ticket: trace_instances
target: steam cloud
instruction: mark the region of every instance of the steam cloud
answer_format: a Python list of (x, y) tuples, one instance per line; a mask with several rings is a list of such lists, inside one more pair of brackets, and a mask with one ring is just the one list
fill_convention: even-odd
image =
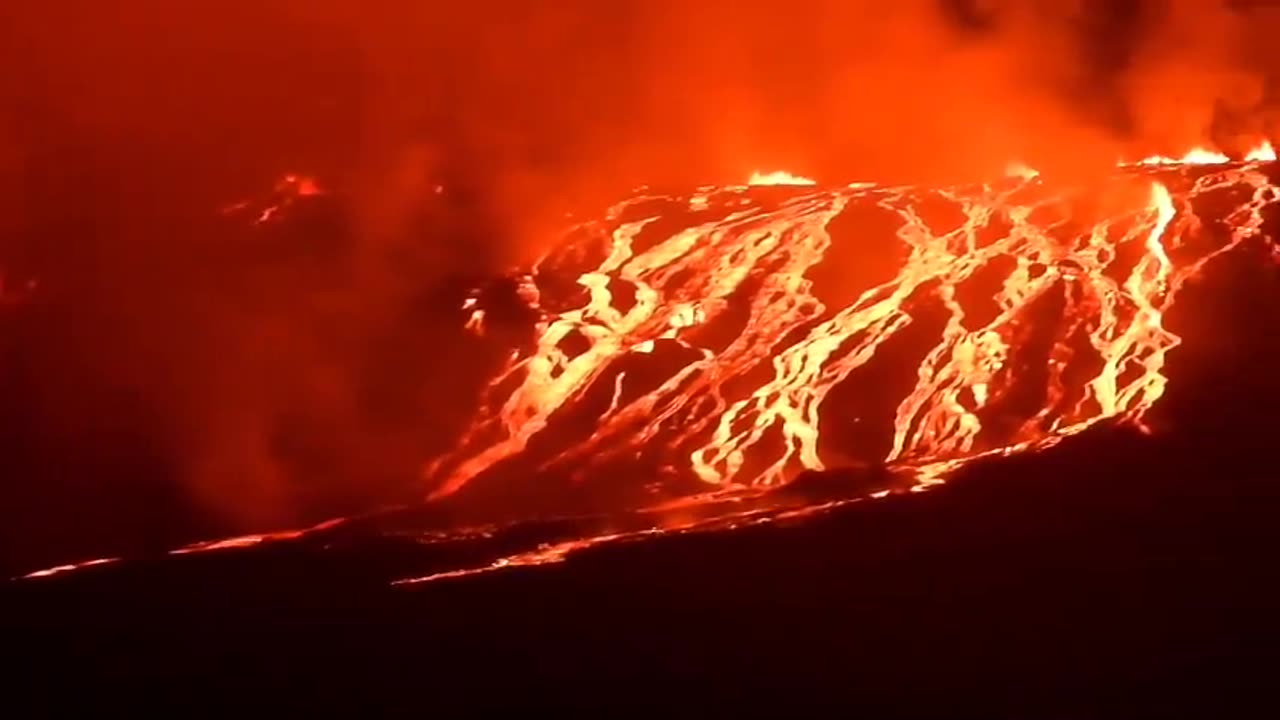
[[(1104, 171), (1118, 159), (1212, 143), (1232, 152), (1276, 131), (1279, 9), (1271, 2), (1093, 0), (807, 1), (720, 4), (665, 0), (369, 4), (338, 0), (177, 3), (143, 0), (112, 7), (87, 1), (55, 7), (19, 2), (0, 23), (0, 211), (0, 264), (41, 277), (53, 300), (29, 326), (8, 322), (5, 425), (23, 429), (6, 452), (19, 459), (1, 500), (15, 518), (6, 531), (42, 544), (75, 526), (91, 533), (140, 522), (146, 537), (197, 531), (192, 523), (155, 519), (210, 506), (246, 528), (301, 520), (411, 493), (413, 474), (436, 436), (447, 439), (453, 367), (424, 294), (454, 271), (479, 274), (526, 260), (544, 247), (569, 210), (588, 211), (637, 185), (741, 182), (754, 169), (784, 169), (824, 180), (932, 181), (997, 173), (1013, 158), (1066, 177)], [(219, 207), (291, 170), (311, 172), (352, 199), (353, 229), (323, 251), (304, 242), (289, 255), (226, 245), (202, 230)], [(147, 474), (181, 478), (158, 489), (138, 490)]]

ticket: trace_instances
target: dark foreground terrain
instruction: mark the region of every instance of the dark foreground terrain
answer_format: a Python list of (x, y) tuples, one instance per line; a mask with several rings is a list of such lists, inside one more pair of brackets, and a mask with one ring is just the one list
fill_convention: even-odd
[(338, 553), (294, 543), (98, 568), (3, 588), (7, 684), (23, 704), (100, 703), (122, 699), (195, 708), (226, 704), (240, 711), (261, 708), (258, 692), (323, 709), (337, 699), (415, 710), (549, 702), (585, 703), (601, 711), (655, 706), (680, 715), (712, 699), (719, 708), (784, 702), (793, 709), (837, 703), (908, 714), (1085, 717), (1148, 714), (1222, 716), (1250, 699), (1268, 700), (1280, 662), (1280, 591), (1274, 554), (1280, 543), (1280, 489), (1275, 470), (1276, 358), (1280, 358), (1280, 285), (1274, 263), (1259, 246), (1221, 259), (1198, 287), (1186, 290), (1174, 328), (1189, 341), (1175, 352), (1172, 384), (1146, 436), (1123, 428), (1100, 428), (1037, 456), (1018, 457), (972, 468), (938, 491), (857, 505), (790, 525), (671, 537), (584, 552), (563, 564), (392, 588), (399, 557), (375, 539)]

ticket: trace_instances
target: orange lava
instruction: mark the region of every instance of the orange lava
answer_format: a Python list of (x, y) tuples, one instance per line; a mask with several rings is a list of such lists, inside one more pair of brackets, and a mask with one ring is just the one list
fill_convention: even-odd
[(300, 199), (325, 194), (323, 190), (313, 177), (291, 173), (283, 176), (277, 181), (270, 196), (263, 202), (247, 200), (230, 204), (222, 209), (223, 215), (235, 215), (248, 212), (254, 217), (253, 223), (260, 225), (270, 222), (278, 218)]
[(87, 561), (56, 566), (40, 570), (23, 575), (20, 579), (33, 579), (50, 577), (70, 572), (88, 568), (102, 566), (120, 562), (121, 558), (114, 557), (110, 558), (100, 558)]
[[(534, 483), (547, 468), (607, 469), (656, 452), (668, 460), (663, 472), (706, 487), (700, 493), (620, 510), (642, 518), (627, 529), (585, 530), (466, 565), (396, 582), (410, 584), (559, 561), (584, 548), (665, 534), (713, 530), (802, 517), (895, 493), (925, 491), (976, 458), (1040, 450), (1107, 419), (1139, 425), (1166, 390), (1165, 360), (1181, 341), (1164, 323), (1183, 286), (1214, 258), (1261, 234), (1264, 210), (1280, 201), (1263, 165), (1276, 155), (1264, 142), (1237, 164), (1218, 152), (1196, 149), (1179, 158), (1150, 157), (1127, 165), (1079, 213), (1072, 212), (1083, 192), (1054, 186), (1028, 165), (1011, 163), (1003, 180), (937, 189), (863, 184), (826, 190), (790, 173), (756, 174), (750, 184), (793, 185), (784, 199), (757, 197), (744, 186), (705, 188), (689, 196), (636, 196), (610, 208), (603, 220), (572, 229), (568, 240), (538, 263), (520, 295), (541, 313), (533, 344), (517, 349), (488, 387), (480, 410), (454, 450), (427, 465), (432, 498), (449, 495), (508, 461), (520, 459), (558, 415), (607, 385), (609, 401), (582, 436), (553, 438), (559, 450), (528, 467), (523, 480)], [(942, 322), (913, 368), (913, 381), (884, 422), (891, 435), (888, 452), (877, 458), (900, 480), (837, 500), (778, 505), (766, 490), (787, 484), (803, 469), (819, 470), (848, 460), (824, 455), (822, 409), (832, 392), (874, 362), (903, 362), (884, 349), (932, 311)], [(872, 210), (891, 219), (901, 262), (894, 273), (846, 302), (827, 304), (815, 291), (814, 271), (834, 252), (833, 222), (849, 209)], [(1020, 362), (1032, 330), (1048, 334), (1047, 360), (1037, 360), (1038, 404), (1013, 418), (1005, 405), (1031, 370)], [(537, 273), (562, 271), (566, 258), (592, 258), (576, 276), (582, 300), (544, 309)], [(664, 346), (680, 348), (688, 360), (663, 381), (634, 388), (626, 362), (653, 356)], [(195, 543), (172, 554), (227, 550), (301, 538), (307, 530)], [(1220, 219), (1225, 232), (1207, 234), (1192, 202), (1210, 195), (1234, 203)], [(311, 181), (288, 175), (270, 206), (270, 217), (318, 189)], [(471, 332), (485, 333), (485, 307), (475, 296), (463, 302)], [(460, 541), (498, 531), (491, 526), (444, 531), (431, 541)], [(976, 300), (965, 291), (979, 274), (994, 278), (994, 293)], [(712, 342), (709, 330), (733, 314), (736, 335)], [(99, 560), (31, 573), (33, 579), (115, 560)], [(1061, 310), (1047, 315), (1034, 309), (1048, 298)], [(844, 242), (863, 242), (859, 227)]]
[[(731, 187), (686, 198), (637, 197), (612, 208), (600, 230), (610, 241), (597, 266), (577, 277), (586, 301), (570, 309), (544, 315), (536, 345), (516, 354), (492, 384), (482, 412), (455, 452), (433, 462), (426, 471), (436, 497), (451, 493), (526, 448), (557, 412), (577, 402), (624, 358), (653, 351), (657, 341), (673, 342), (700, 356), (655, 389), (627, 397), (625, 370), (613, 376), (613, 400), (590, 435), (568, 445), (551, 463), (568, 466), (593, 464), (660, 446), (672, 456), (673, 469), (721, 489), (782, 485), (803, 469), (820, 470), (828, 465), (819, 449), (820, 409), (831, 390), (876, 358), (885, 344), (915, 322), (917, 311), (930, 302), (943, 308), (949, 319), (916, 370), (916, 386), (901, 399), (894, 415), (892, 449), (879, 461), (921, 469), (922, 484), (972, 457), (1044, 447), (1107, 418), (1138, 422), (1165, 391), (1165, 356), (1181, 341), (1162, 324), (1182, 284), (1208, 260), (1258, 232), (1263, 207), (1276, 201), (1276, 190), (1254, 165), (1209, 170), (1176, 198), (1164, 185), (1148, 180), (1148, 199), (1068, 232), (1069, 220), (1054, 214), (1073, 194), (1050, 191), (1030, 168), (1001, 183), (934, 189), (858, 185), (834, 190), (802, 190), (781, 205), (756, 205)], [(832, 244), (828, 224), (854, 203), (895, 215), (905, 260), (896, 276), (841, 307), (827, 307), (813, 293), (808, 274), (822, 262)], [(1054, 335), (1041, 406), (1010, 430), (990, 431), (983, 421), (1021, 378), (1010, 362), (1027, 333), (1033, 303), (1053, 292), (1066, 304)], [(1209, 252), (1172, 254), (1196, 222), (1187, 200), (1228, 186), (1247, 189), (1251, 199), (1235, 211), (1230, 242)], [(657, 201), (720, 213), (662, 237), (638, 242), (658, 216), (631, 217)], [(1006, 269), (994, 299), (995, 315), (977, 323), (960, 298), (962, 284), (1001, 263)], [(698, 332), (728, 310), (731, 299), (747, 305), (745, 327), (729, 345), (712, 350)], [(920, 211), (925, 202), (949, 204), (963, 221), (935, 229)], [(1196, 150), (1176, 162), (1193, 165), (1219, 162), (1218, 157)], [(614, 287), (634, 287), (634, 301), (624, 307), (614, 302)], [(570, 354), (562, 343), (571, 336), (585, 339), (586, 349)], [(1121, 254), (1138, 254), (1130, 268), (1116, 261)]]

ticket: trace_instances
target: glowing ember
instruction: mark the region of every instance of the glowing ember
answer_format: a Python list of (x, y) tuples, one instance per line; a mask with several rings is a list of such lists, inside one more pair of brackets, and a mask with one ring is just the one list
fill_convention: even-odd
[(816, 181), (806, 177), (794, 175), (784, 171), (776, 171), (767, 173), (754, 172), (748, 181), (748, 184), (753, 186), (768, 185), (790, 185), (794, 186), (815, 185)]

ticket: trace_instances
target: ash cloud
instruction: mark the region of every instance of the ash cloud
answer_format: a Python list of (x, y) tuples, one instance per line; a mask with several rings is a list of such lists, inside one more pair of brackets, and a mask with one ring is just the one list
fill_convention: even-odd
[[(1280, 9), (1271, 2), (1092, 0), (804, 1), (718, 4), (665, 0), (360, 4), (346, 0), (237, 2), (139, 0), (120, 6), (83, 1), (50, 6), (18, 3), (0, 17), (0, 264), (43, 277), (57, 300), (36, 328), (10, 332), (8, 378), (16, 394), (5, 421), (29, 434), (22, 475), (85, 476), (40, 490), (11, 478), (5, 499), (14, 516), (79, 518), (18, 523), (12, 533), (49, 534), (79, 522), (106, 526), (210, 505), (247, 528), (298, 521), (406, 492), (433, 436), (448, 437), (449, 380), (458, 370), (431, 333), (446, 320), (424, 310), (454, 275), (478, 276), (529, 260), (550, 242), (568, 210), (586, 214), (636, 187), (739, 182), (755, 169), (784, 169), (829, 181), (928, 182), (997, 174), (1014, 158), (1068, 178), (1106, 171), (1116, 159), (1210, 143), (1232, 151), (1277, 130)], [(353, 218), (345, 239), (322, 250), (304, 243), (270, 260), (232, 253), (201, 230), (221, 205), (268, 187), (285, 171), (310, 172), (346, 197)], [(307, 463), (283, 458), (281, 443), (319, 446)], [(174, 476), (172, 487), (137, 489), (146, 473)], [(93, 468), (113, 464), (139, 469), (92, 480)], [(112, 454), (126, 445), (140, 459), (130, 465)], [(155, 521), (157, 534), (191, 531)]]
[(499, 244), (504, 259), (535, 255), (566, 209), (599, 206), (635, 185), (738, 181), (757, 168), (783, 168), (831, 181), (866, 179), (925, 182), (998, 173), (1013, 158), (1065, 175), (1104, 172), (1118, 159), (1211, 144), (1233, 151), (1275, 130), (1274, 71), (1279, 65), (1267, 37), (1279, 27), (1274, 5), (1210, 0), (1121, 1), (911, 0), (895, 3), (822, 1), (721, 5), (667, 0), (598, 4), (564, 1), (536, 4), (489, 2), (449, 10), (408, 8), (382, 13), (331, 3), (294, 11), (345, 28), (358, 38), (371, 80), (364, 104), (364, 152), (370, 224), (395, 228), (396, 206), (415, 206), (415, 190), (386, 180), (413, 144), (453, 169), (440, 173), (455, 183), (480, 182), (513, 241)]

